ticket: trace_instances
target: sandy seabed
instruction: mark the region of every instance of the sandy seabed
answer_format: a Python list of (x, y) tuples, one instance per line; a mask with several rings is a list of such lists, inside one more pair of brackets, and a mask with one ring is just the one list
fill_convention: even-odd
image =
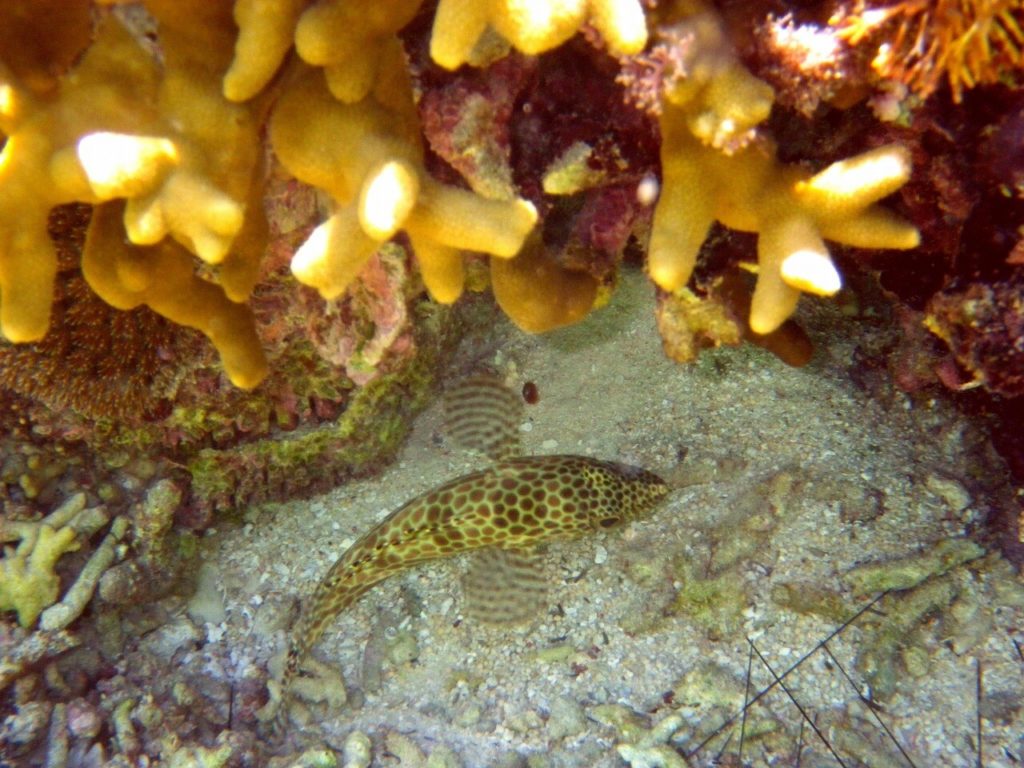
[[(822, 647), (818, 644), (877, 595), (853, 596), (851, 569), (928, 553), (960, 538), (1004, 498), (1004, 471), (979, 429), (941, 399), (911, 398), (893, 389), (885, 371), (864, 370), (858, 351), (871, 324), (820, 303), (801, 309), (817, 350), (810, 365), (796, 370), (754, 347), (706, 351), (695, 365), (679, 366), (664, 358), (653, 320), (653, 290), (639, 274), (626, 275), (611, 304), (578, 327), (528, 338), (505, 323), (460, 353), (459, 370), (492, 369), (517, 388), (532, 380), (541, 398), (526, 408), (521, 434), (526, 454), (576, 453), (640, 465), (664, 475), (676, 488), (650, 517), (614, 531), (547, 546), (544, 557), (551, 581), (550, 609), (528, 627), (485, 628), (463, 618), (460, 579), (468, 564), (465, 556), (418, 567), (378, 586), (331, 625), (313, 655), (345, 676), (348, 701), (296, 707), (291, 748), (320, 744), (349, 752), (348, 765), (366, 764), (352, 748), (360, 732), (371, 739), (371, 765), (558, 766), (762, 765), (975, 766), (981, 753), (984, 766), (1015, 766), (1024, 758), (1022, 582), (998, 558), (977, 558), (949, 570), (915, 561), (930, 577), (914, 589), (886, 596)], [(206, 652), (221, 644), (230, 676), (262, 666), (282, 645), (296, 605), (351, 542), (401, 503), (481, 464), (445, 440), (439, 402), (420, 417), (399, 461), (376, 478), (353, 482), (315, 499), (252, 508), (244, 525), (209, 536), (205, 588), (225, 609), (224, 621), (205, 624)], [(741, 707), (807, 654), (802, 664), (739, 717)]]

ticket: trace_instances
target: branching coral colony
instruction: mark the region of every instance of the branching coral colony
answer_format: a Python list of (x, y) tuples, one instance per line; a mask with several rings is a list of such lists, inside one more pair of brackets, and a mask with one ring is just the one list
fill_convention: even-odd
[[(229, 378), (243, 389), (257, 386), (268, 369), (246, 301), (258, 281), (268, 231), (262, 205), (265, 174), (261, 129), (265, 126), (276, 160), (294, 177), (325, 192), (333, 204), (328, 215), (293, 255), (292, 273), (327, 299), (342, 296), (380, 245), (404, 231), (414, 251), (426, 289), (437, 302), (454, 303), (465, 286), (463, 251), (489, 254), (501, 305), (524, 329), (541, 330), (577, 320), (592, 308), (599, 292), (593, 276), (552, 263), (539, 237), (528, 239), (552, 205), (542, 198), (488, 197), (437, 181), (428, 170), (407, 53), (398, 34), (421, 14), (421, 0), (388, 0), (371, 4), (350, 0), (181, 0), (144, 0), (143, 5), (157, 25), (157, 51), (147, 50), (116, 13), (85, 1), (18, 0), (0, 10), (0, 129), (7, 138), (0, 157), (0, 329), (11, 342), (38, 340), (47, 331), (57, 261), (45, 224), (52, 207), (75, 200), (95, 205), (81, 262), (83, 277), (101, 298), (120, 310), (145, 305), (174, 322), (201, 330), (217, 348)], [(773, 107), (773, 91), (739, 63), (717, 15), (702, 3), (680, 0), (657, 8), (660, 37), (648, 53), (648, 14), (640, 0), (440, 0), (432, 19), (428, 56), (444, 70), (488, 64), (511, 48), (532, 56), (553, 49), (579, 33), (624, 62), (633, 56), (641, 72), (659, 62), (656, 77), (642, 77), (626, 88), (660, 125), (662, 186), (650, 233), (648, 270), (655, 283), (668, 293), (684, 290), (712, 222), (758, 234), (758, 279), (750, 312), (751, 329), (768, 334), (793, 314), (800, 292), (833, 295), (841, 284), (823, 240), (870, 248), (914, 248), (918, 230), (874, 204), (906, 182), (912, 169), (907, 151), (889, 144), (814, 172), (778, 162), (772, 141), (758, 129)]]
[(689, 282), (701, 246), (714, 219), (738, 230), (758, 233), (758, 279), (750, 311), (750, 327), (757, 334), (775, 331), (794, 311), (801, 291), (824, 295), (834, 295), (842, 284), (822, 239), (871, 248), (913, 248), (920, 242), (917, 229), (873, 204), (906, 183), (911, 171), (908, 153), (894, 144), (834, 164), (817, 174), (776, 162), (773, 143), (756, 135), (756, 126), (767, 118), (774, 98), (770, 87), (743, 68), (728, 49), (720, 23), (708, 10), (691, 11), (679, 19), (672, 34), (684, 43), (679, 58), (672, 60), (672, 51), (654, 49), (651, 62), (669, 59), (661, 113), (663, 190), (654, 215), (647, 265), (654, 281), (664, 290), (675, 293)]

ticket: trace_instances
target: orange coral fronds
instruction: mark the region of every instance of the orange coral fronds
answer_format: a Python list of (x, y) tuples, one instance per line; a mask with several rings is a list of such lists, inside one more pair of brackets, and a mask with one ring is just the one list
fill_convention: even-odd
[(1019, 0), (891, 0), (886, 3), (857, 3), (853, 11), (837, 14), (829, 23), (838, 28), (840, 36), (854, 47), (869, 42), (879, 44), (871, 66), (881, 77), (901, 81), (923, 98), (935, 91), (944, 76), (948, 81), (955, 101), (960, 102), (964, 91), (977, 85), (998, 82), (1012, 71), (1024, 69), (1024, 11)]

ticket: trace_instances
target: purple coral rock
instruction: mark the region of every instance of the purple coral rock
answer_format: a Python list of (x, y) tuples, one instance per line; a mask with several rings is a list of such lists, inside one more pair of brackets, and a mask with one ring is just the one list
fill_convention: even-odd
[(67, 707), (68, 727), (69, 731), (74, 737), (91, 740), (97, 736), (103, 724), (101, 716), (95, 707), (83, 698), (77, 698), (68, 703)]
[(486, 197), (504, 199), (514, 196), (510, 158), (511, 151), (510, 124), (517, 100), (536, 66), (533, 58), (513, 54), (485, 69), (464, 69), (452, 75), (423, 79), (428, 85), (419, 104), (423, 133), (431, 149), (461, 175), (474, 191)]
[(938, 333), (945, 339), (961, 364), (991, 391), (1010, 398), (1024, 393), (1024, 287), (1018, 282), (998, 282), (990, 284), (973, 283), (962, 291), (948, 291), (937, 294), (929, 303), (928, 312)]

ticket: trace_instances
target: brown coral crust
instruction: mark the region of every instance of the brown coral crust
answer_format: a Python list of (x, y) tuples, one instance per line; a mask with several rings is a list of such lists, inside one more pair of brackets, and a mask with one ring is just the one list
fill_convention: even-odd
[(1024, 335), (1024, 286), (1019, 282), (1001, 282), (987, 285), (975, 283), (960, 291), (944, 291), (936, 295), (929, 303), (925, 322), (929, 329), (946, 341), (956, 356), (959, 363), (975, 377), (974, 384), (984, 384), (991, 391), (1010, 397), (1024, 395), (1024, 351), (1019, 347)]
[(155, 411), (163, 397), (170, 395), (176, 372), (188, 347), (195, 347), (197, 336), (174, 326), (145, 307), (122, 313), (99, 299), (83, 279), (76, 265), (91, 214), (91, 206), (69, 205), (52, 210), (48, 229), (58, 248), (60, 264), (50, 331), (40, 342), (14, 345), (0, 341), (0, 388), (39, 399), (53, 410), (70, 408), (87, 418), (112, 418), (129, 423)]

